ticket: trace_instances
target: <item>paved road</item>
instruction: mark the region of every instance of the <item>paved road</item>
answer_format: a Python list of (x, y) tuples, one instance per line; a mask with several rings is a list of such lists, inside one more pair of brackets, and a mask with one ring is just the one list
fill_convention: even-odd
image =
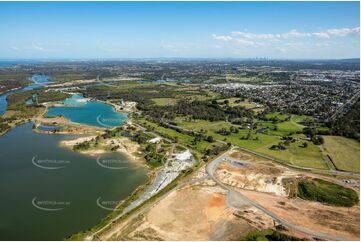
[[(320, 232), (317, 232), (301, 226), (293, 224), (279, 217), (256, 202), (251, 200), (240, 192), (235, 190), (233, 187), (224, 184), (214, 176), (214, 172), (219, 164), (229, 159), (227, 151), (226, 153), (222, 155), (215, 159), (206, 166), (206, 170), (209, 176), (220, 186), (230, 192), (232, 199), (240, 199), (239, 203), (248, 204), (257, 208), (269, 216), (274, 220), (286, 227), (293, 229), (312, 236), (318, 238), (329, 240), (337, 240), (344, 241), (348, 239), (340, 237), (334, 236)], [(227, 202), (232, 203), (232, 200)]]
[(353, 102), (359, 98), (360, 93), (359, 89), (351, 98), (338, 108), (328, 120), (327, 120), (328, 122), (334, 120), (340, 112), (342, 112), (344, 108), (345, 107), (349, 104)]

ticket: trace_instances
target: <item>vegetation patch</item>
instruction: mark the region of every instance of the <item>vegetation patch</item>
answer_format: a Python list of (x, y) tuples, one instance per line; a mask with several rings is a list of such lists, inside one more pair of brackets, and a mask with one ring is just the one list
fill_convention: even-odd
[(257, 230), (249, 232), (246, 236), (240, 239), (240, 240), (245, 241), (302, 241), (307, 239), (303, 239), (288, 235), (272, 229), (266, 229), (264, 230)]
[(313, 179), (311, 180), (301, 180), (298, 184), (298, 196), (303, 199), (320, 202), (325, 204), (339, 206), (348, 207), (352, 206), (359, 202), (358, 194), (353, 190), (324, 180), (318, 179)]
[(360, 143), (356, 140), (339, 136), (323, 136), (325, 141), (323, 145), (326, 155), (328, 155), (338, 170), (358, 172), (360, 171)]
[(176, 101), (176, 99), (172, 98), (154, 98), (149, 100), (153, 100), (151, 101), (155, 102), (155, 104), (161, 106), (170, 105), (174, 105)]

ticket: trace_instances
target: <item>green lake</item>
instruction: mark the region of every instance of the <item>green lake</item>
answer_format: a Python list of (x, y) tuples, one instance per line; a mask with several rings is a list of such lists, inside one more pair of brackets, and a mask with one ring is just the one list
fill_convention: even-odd
[(118, 201), (127, 197), (139, 186), (147, 181), (147, 169), (131, 162), (123, 155), (119, 153), (111, 153), (98, 157), (87, 156), (59, 146), (60, 141), (77, 137), (73, 135), (56, 135), (40, 134), (32, 132), (32, 123), (26, 123), (13, 129), (0, 138), (0, 190), (1, 194), (0, 205), (0, 240), (60, 240), (72, 234), (82, 230), (86, 230), (96, 224), (109, 213), (109, 209), (113, 208)]

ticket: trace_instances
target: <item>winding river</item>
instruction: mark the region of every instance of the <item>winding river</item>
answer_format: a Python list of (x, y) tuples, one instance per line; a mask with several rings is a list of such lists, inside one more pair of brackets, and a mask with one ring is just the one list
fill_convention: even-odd
[(36, 74), (32, 76), (31, 79), (33, 83), (23, 88), (6, 92), (6, 93), (0, 95), (0, 116), (4, 114), (6, 112), (7, 106), (7, 101), (6, 99), (8, 95), (15, 93), (31, 90), (41, 87), (51, 82), (47, 75), (44, 75)]

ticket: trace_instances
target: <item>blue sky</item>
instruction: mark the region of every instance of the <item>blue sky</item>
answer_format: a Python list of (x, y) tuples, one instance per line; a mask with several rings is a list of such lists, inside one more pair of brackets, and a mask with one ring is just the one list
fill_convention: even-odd
[(182, 57), (187, 58), (251, 58), (260, 57), (289, 59), (310, 58), (350, 58), (359, 57), (360, 29), (359, 2), (188, 2), (0, 2), (0, 58), (132, 58)]

